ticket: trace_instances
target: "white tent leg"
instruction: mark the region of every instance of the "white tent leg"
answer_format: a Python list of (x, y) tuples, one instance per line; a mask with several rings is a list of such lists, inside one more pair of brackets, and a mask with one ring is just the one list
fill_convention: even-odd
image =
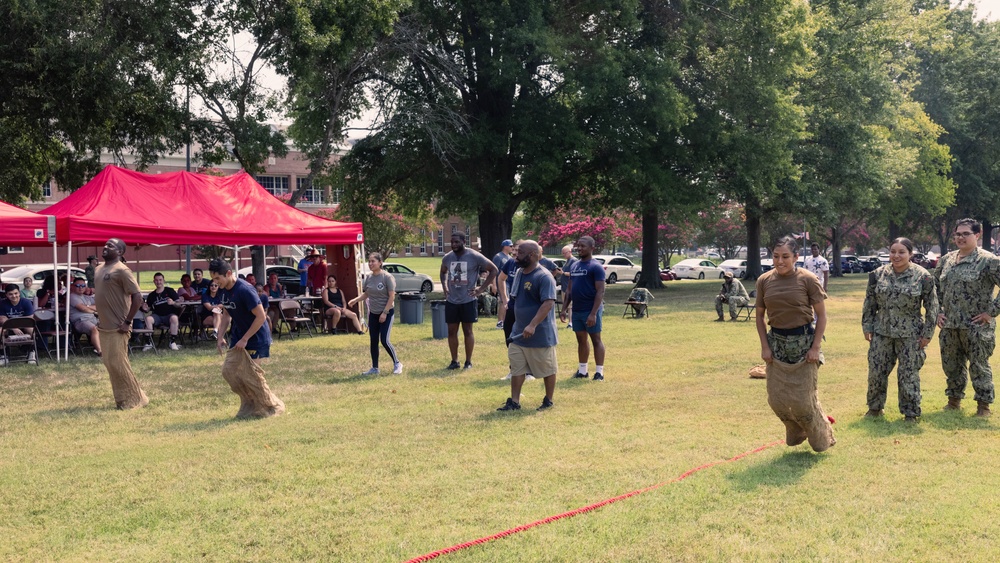
[[(70, 286), (72, 282), (71, 275), (72, 245), (72, 241), (69, 241), (67, 248), (67, 264), (66, 281), (67, 279), (66, 296), (65, 323), (64, 338), (65, 336), (64, 346), (67, 362), (69, 349), (71, 327), (69, 323), (69, 319), (70, 299), (71, 295)], [(58, 288), (59, 280), (57, 274), (55, 282), (56, 291), (58, 295)]]
[[(61, 351), (61, 343), (58, 335), (59, 305), (58, 293), (56, 289), (56, 295), (49, 298), (53, 299), (54, 311), (54, 321), (56, 332), (54, 339), (57, 354), (56, 356), (57, 362), (62, 362)], [(58, 273), (58, 267), (57, 244), (53, 242), (53, 266), (54, 288), (57, 288), (58, 280), (57, 271)]]

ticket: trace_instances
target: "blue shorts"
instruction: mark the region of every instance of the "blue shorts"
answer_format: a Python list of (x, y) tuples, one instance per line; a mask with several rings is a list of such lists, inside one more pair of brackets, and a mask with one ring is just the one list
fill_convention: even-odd
[(592, 334), (601, 333), (602, 327), (603, 306), (598, 309), (596, 316), (596, 321), (593, 327), (588, 327), (586, 323), (591, 311), (589, 309), (584, 311), (579, 311), (575, 308), (573, 308), (571, 317), (573, 330), (577, 332), (585, 331)]
[(252, 359), (256, 360), (257, 359), (269, 358), (269, 354), (270, 344), (265, 344), (263, 345), (259, 345), (254, 349), (247, 348), (246, 350)]

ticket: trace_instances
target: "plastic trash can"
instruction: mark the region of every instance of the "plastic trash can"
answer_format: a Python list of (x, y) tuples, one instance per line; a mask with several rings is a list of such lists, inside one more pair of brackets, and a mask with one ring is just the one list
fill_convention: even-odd
[(431, 301), (432, 331), (433, 338), (438, 339), (446, 339), (448, 336), (448, 327), (446, 322), (445, 311), (446, 300), (435, 300)]
[(399, 294), (401, 307), (400, 322), (403, 324), (422, 324), (424, 315), (424, 302), (426, 299), (423, 294), (416, 292), (405, 292)]

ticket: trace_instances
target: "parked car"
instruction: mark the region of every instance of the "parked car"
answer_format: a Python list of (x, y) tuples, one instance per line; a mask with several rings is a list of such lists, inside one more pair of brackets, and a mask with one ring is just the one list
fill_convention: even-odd
[(731, 260), (727, 260), (718, 265), (719, 267), (728, 272), (730, 272), (737, 278), (742, 278), (745, 276), (747, 265), (747, 260), (732, 259)]
[(914, 252), (911, 257), (911, 262), (915, 263), (929, 270), (937, 267), (938, 260), (938, 256), (929, 256), (919, 252)]
[(880, 254), (879, 253), (878, 258), (881, 264), (885, 265), (890, 263), (890, 258), (889, 254), (885, 253), (884, 254)]
[(858, 258), (859, 259), (863, 268), (863, 272), (866, 273), (873, 271), (882, 265), (882, 263), (877, 256), (863, 256)]
[[(19, 288), (23, 289), (23, 281), (25, 277), (31, 277), (34, 281), (33, 286), (36, 291), (40, 288), (46, 277), (51, 276), (53, 272), (53, 268), (52, 264), (33, 264), (15, 267), (0, 274), (0, 283), (5, 286), (8, 284), (16, 284)], [(85, 278), (85, 272), (82, 268), (72, 267), (71, 270), (73, 278)], [(65, 274), (66, 268), (62, 267), (58, 269), (60, 275)]]
[(662, 281), (669, 281), (678, 279), (674, 272), (673, 272), (671, 268), (664, 268), (659, 271), (659, 276)]
[(632, 263), (630, 259), (621, 256), (601, 255), (595, 255), (592, 257), (603, 265), (606, 273), (606, 283), (613, 284), (620, 280), (629, 280), (634, 283), (638, 282), (641, 271), (641, 267)]
[(717, 266), (711, 260), (694, 258), (682, 260), (673, 266), (673, 271), (679, 280), (685, 278), (692, 279), (722, 278), (725, 271)]
[(862, 273), (864, 270), (859, 259), (854, 255), (841, 255), (841, 269), (842, 273)]
[[(433, 291), (434, 287), (434, 283), (432, 278), (426, 274), (418, 273), (406, 266), (398, 263), (385, 262), (382, 266), (383, 270), (392, 275), (396, 283), (396, 292), (412, 292), (429, 293)], [(366, 263), (363, 267), (363, 276), (367, 277), (371, 273)]]
[[(260, 283), (266, 285), (267, 279), (271, 273), (277, 273), (279, 283), (283, 286), (289, 295), (297, 295), (302, 294), (304, 290), (301, 285), (301, 278), (299, 273), (296, 268), (283, 265), (270, 265), (265, 268), (266, 275), (264, 280), (256, 280)], [(239, 277), (244, 277), (248, 274), (252, 273), (252, 266), (241, 268), (237, 273)]]
[(760, 260), (761, 268), (761, 273), (771, 270), (773, 267), (773, 260), (769, 258), (763, 258)]

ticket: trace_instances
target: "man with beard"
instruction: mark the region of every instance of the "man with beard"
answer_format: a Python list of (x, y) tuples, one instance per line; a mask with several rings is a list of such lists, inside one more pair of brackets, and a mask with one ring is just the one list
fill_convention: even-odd
[(128, 355), (128, 343), (132, 327), (132, 321), (143, 302), (140, 289), (130, 269), (124, 265), (123, 255), (127, 247), (121, 239), (112, 238), (105, 245), (102, 251), (104, 263), (95, 269), (95, 299), (102, 350), (101, 358), (109, 374), (117, 409), (124, 410), (145, 406), (149, 401), (140, 386), (131, 368)]
[(538, 374), (544, 378), (545, 396), (539, 410), (551, 408), (554, 404), (552, 400), (556, 381), (557, 362), (556, 347), (558, 343), (554, 312), (554, 305), (556, 297), (556, 284), (552, 275), (544, 268), (538, 267), (542, 249), (536, 242), (528, 240), (520, 242), (515, 258), (521, 270), (515, 275), (514, 285), (517, 297), (514, 302), (514, 326), (508, 350), (508, 356), (511, 368), (511, 395), (499, 411), (519, 410), (521, 389), (528, 373)]
[[(454, 232), (451, 238), (451, 251), (443, 257), (440, 276), (446, 300), (445, 315), (448, 326), (448, 341), (452, 360), (446, 369), (453, 370), (462, 367), (458, 362), (458, 330), (461, 323), (465, 344), (465, 357), (464, 370), (472, 367), (471, 360), (475, 343), (472, 323), (478, 322), (477, 296), (493, 283), (498, 273), (497, 267), (487, 258), (478, 252), (465, 246), (466, 239), (464, 233)], [(475, 287), (481, 271), (488, 271), (488, 277), (481, 286)]]

